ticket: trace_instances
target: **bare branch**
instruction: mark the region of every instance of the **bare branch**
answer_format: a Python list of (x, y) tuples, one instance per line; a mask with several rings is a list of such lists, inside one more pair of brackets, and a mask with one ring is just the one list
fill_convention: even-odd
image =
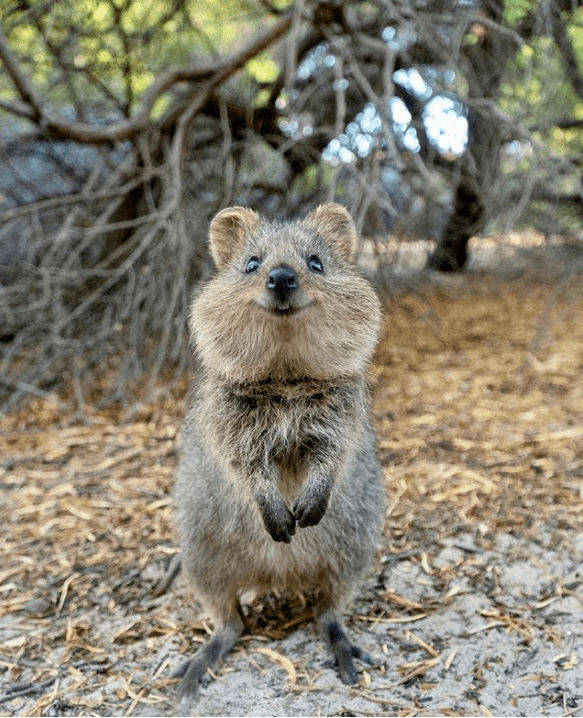
[(532, 126), (532, 132), (539, 131), (545, 132), (552, 128), (567, 129), (577, 129), (583, 127), (583, 120), (570, 118), (559, 118), (555, 119), (550, 119)]
[(32, 86), (22, 69), (18, 60), (11, 51), (5, 36), (0, 27), (0, 57), (3, 61), (8, 73), (20, 96), (24, 102), (31, 110), (31, 115), (34, 121), (39, 121), (43, 114), (42, 105), (36, 96)]
[(583, 78), (580, 72), (575, 52), (565, 24), (561, 18), (560, 14), (560, 10), (552, 5), (551, 10), (552, 34), (561, 54), (566, 75), (573, 88), (580, 98), (583, 98)]
[(24, 118), (33, 121), (37, 121), (38, 117), (30, 105), (15, 101), (11, 102), (6, 100), (0, 99), (0, 108), (16, 116)]
[(0, 30), (0, 54), (15, 85), (25, 103), (32, 109), (32, 116), (35, 122), (41, 122), (48, 135), (56, 138), (72, 140), (80, 143), (103, 144), (112, 144), (133, 138), (148, 127), (152, 108), (157, 98), (178, 82), (189, 81), (205, 81), (204, 93), (208, 94), (215, 87), (223, 83), (245, 65), (249, 60), (262, 52), (286, 33), (292, 22), (291, 16), (286, 16), (280, 20), (267, 32), (250, 42), (245, 48), (228, 60), (217, 66), (203, 66), (193, 63), (170, 69), (159, 76), (145, 93), (140, 110), (131, 118), (103, 127), (90, 125), (82, 122), (69, 122), (56, 117), (52, 117), (44, 111), (27, 78), (22, 71), (18, 62), (10, 50), (5, 37)]

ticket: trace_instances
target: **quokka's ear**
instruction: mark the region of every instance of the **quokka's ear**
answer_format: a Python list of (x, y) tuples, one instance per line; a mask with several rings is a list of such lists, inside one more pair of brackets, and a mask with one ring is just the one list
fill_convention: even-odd
[(217, 269), (223, 267), (245, 243), (250, 234), (255, 230), (260, 220), (259, 215), (251, 209), (237, 206), (223, 209), (215, 216), (210, 225), (209, 232), (209, 248)]
[(338, 203), (327, 203), (320, 206), (307, 215), (304, 222), (321, 236), (323, 240), (331, 245), (342, 257), (351, 262), (353, 261), (356, 253), (358, 239), (355, 226), (351, 216), (347, 209)]

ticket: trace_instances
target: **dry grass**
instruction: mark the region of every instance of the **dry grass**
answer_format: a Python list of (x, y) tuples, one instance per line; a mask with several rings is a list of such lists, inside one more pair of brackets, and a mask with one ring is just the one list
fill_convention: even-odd
[[(0, 486), (1, 495), (0, 644), (1, 711), (38, 714), (48, 710), (63, 714), (131, 714), (147, 706), (164, 705), (168, 667), (162, 657), (149, 673), (149, 685), (135, 666), (161, 655), (169, 643), (185, 653), (189, 646), (185, 634), (201, 638), (207, 629), (203, 621), (193, 622), (184, 596), (152, 598), (152, 589), (176, 549), (173, 540), (171, 492), (184, 400), (170, 398), (143, 409), (134, 421), (123, 424), (114, 410), (90, 413), (90, 424), (68, 425), (56, 406), (41, 400), (2, 420)], [(378, 418), (380, 451), (387, 478), (390, 505), (384, 554), (411, 554), (429, 569), (433, 537), (454, 535), (461, 527), (485, 538), (499, 531), (536, 535), (543, 523), (547, 530), (583, 530), (582, 482), (583, 406), (583, 287), (579, 279), (558, 278), (546, 283), (524, 279), (503, 281), (491, 274), (447, 278), (420, 292), (401, 294), (387, 304), (385, 328), (374, 369), (375, 413)], [(411, 621), (427, 608), (390, 594), (382, 595), (384, 621)], [(262, 603), (250, 608), (250, 628), (268, 631), (281, 620), (281, 609)], [(404, 681), (424, 673), (426, 665), (401, 666)], [(367, 602), (370, 619), (380, 620), (374, 595)], [(120, 678), (113, 694), (99, 691), (113, 676)], [(292, 606), (286, 620), (292, 625), (303, 606)], [(260, 659), (267, 663), (283, 660), (266, 652)], [(288, 662), (281, 666), (295, 679), (295, 668)], [(428, 646), (427, 664), (437, 660)]]
[(469, 281), (458, 278), (425, 294), (406, 296), (387, 308), (385, 330), (377, 361), (376, 411), (380, 426), (380, 445), (393, 501), (391, 516), (393, 531), (411, 541), (411, 527), (419, 522), (419, 515), (438, 521), (483, 524), (483, 530), (535, 530), (541, 521), (580, 530), (583, 525), (583, 504), (581, 495), (583, 427), (583, 325), (580, 320), (583, 303), (583, 290), (579, 278), (540, 285), (521, 280), (499, 283), (491, 277), (477, 275)]

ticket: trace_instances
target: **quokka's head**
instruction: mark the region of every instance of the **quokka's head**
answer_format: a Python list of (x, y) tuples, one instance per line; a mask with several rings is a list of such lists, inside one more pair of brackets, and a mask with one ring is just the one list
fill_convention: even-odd
[(374, 290), (358, 272), (354, 264), (357, 242), (355, 227), (348, 211), (339, 204), (325, 204), (313, 211), (302, 221), (287, 223), (270, 223), (252, 210), (240, 207), (228, 208), (218, 213), (210, 225), (209, 244), (217, 272), (197, 295), (192, 305), (191, 330), (201, 357), (207, 368), (235, 381), (243, 381), (300, 376), (322, 379), (361, 372), (368, 362), (375, 346), (380, 320), (380, 306)]

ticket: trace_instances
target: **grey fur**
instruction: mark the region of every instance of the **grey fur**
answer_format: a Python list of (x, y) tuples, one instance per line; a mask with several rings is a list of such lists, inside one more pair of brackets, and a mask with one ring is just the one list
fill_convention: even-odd
[[(299, 225), (304, 244), (312, 233), (321, 244), (323, 232), (316, 231), (320, 225), (331, 229), (325, 238), (335, 262), (334, 285), (304, 271), (304, 249), (294, 257), (293, 230), (283, 224), (286, 263), (297, 276), (303, 304), (300, 316), (284, 317), (277, 310), (265, 311), (266, 277), (281, 260), (277, 226), (272, 229), (272, 242), (264, 252), (265, 273), (250, 278), (233, 316), (270, 327), (257, 329), (257, 346), (244, 348), (248, 362), (250, 351), (257, 351), (260, 365), (261, 341), (278, 342), (280, 325), (285, 352), (273, 354), (273, 372), (242, 380), (240, 368), (226, 370), (235, 365), (232, 355), (224, 362), (207, 318), (213, 294), (222, 283), (227, 287), (223, 323), (216, 321), (216, 332), (237, 331), (229, 322), (229, 304), (236, 298), (229, 293), (232, 258), (226, 243), (227, 231), (237, 234), (235, 260), (240, 263), (248, 235), (254, 239), (253, 252), (257, 252), (256, 232), (266, 234), (266, 223), (248, 210), (234, 208), (220, 213), (211, 226), (211, 246), (222, 264), (216, 276), (194, 301), (191, 326), (196, 347), (199, 335), (211, 336), (213, 353), (205, 352), (184, 431), (182, 454), (175, 488), (183, 567), (197, 598), (211, 611), (216, 634), (178, 673), (183, 677), (182, 696), (193, 698), (204, 675), (236, 644), (243, 627), (237, 598), (245, 590), (267, 591), (274, 588), (302, 592), (315, 596), (315, 618), (335, 657), (341, 679), (348, 684), (358, 680), (353, 658), (367, 659), (366, 654), (348, 640), (340, 616), (371, 561), (380, 536), (384, 514), (384, 486), (371, 425), (367, 378), (362, 368), (368, 363), (380, 321), (378, 299), (345, 258), (350, 249), (345, 236), (352, 224), (346, 211), (336, 205), (323, 205)], [(293, 341), (306, 322), (317, 322), (321, 312), (314, 297), (334, 302), (333, 287), (342, 285), (342, 302), (346, 304), (352, 281), (359, 306), (354, 308), (355, 335), (363, 332), (362, 317), (370, 316), (367, 342), (343, 342), (354, 355), (337, 359), (342, 370), (334, 371), (335, 359), (332, 355), (325, 369), (307, 377), (293, 366)], [(311, 366), (308, 354), (321, 355), (323, 346), (301, 347), (302, 367)], [(343, 233), (337, 240), (344, 254), (335, 258), (335, 231)], [(344, 306), (343, 325), (351, 309)], [(321, 356), (312, 366), (323, 366)]]

